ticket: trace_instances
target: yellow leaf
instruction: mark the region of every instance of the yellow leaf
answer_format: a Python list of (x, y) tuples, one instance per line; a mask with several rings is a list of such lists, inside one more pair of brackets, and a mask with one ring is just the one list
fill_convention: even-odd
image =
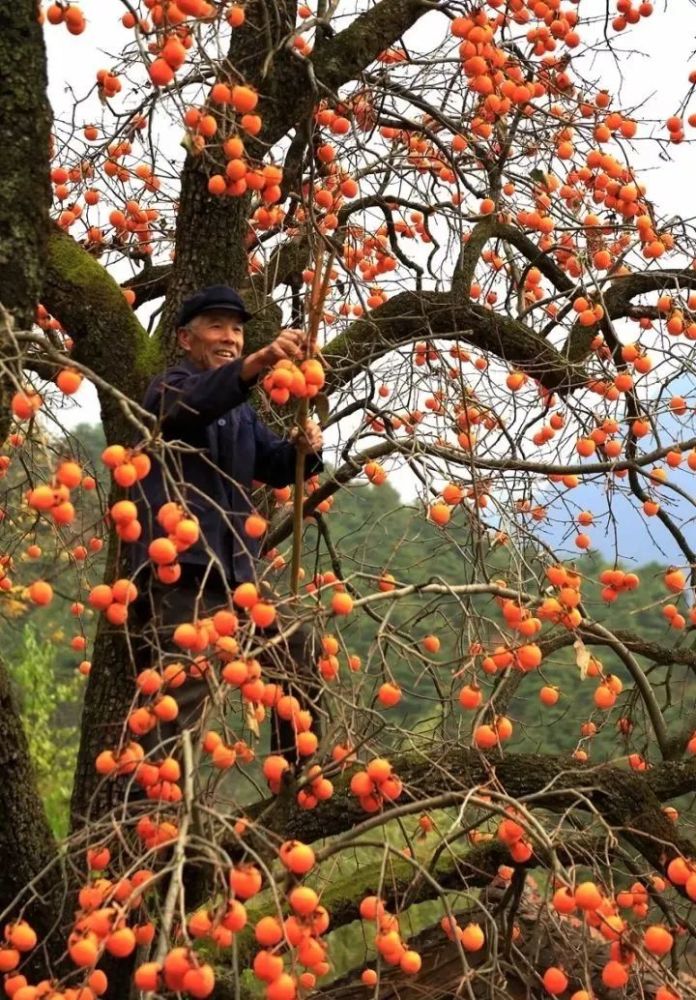
[(245, 723), (247, 727), (257, 739), (260, 737), (260, 731), (258, 722), (256, 718), (255, 711), (251, 703), (247, 703), (245, 714)]
[(582, 640), (579, 637), (574, 643), (574, 647), (576, 658), (576, 663), (579, 668), (581, 680), (584, 680), (587, 676), (591, 656), (584, 644)]

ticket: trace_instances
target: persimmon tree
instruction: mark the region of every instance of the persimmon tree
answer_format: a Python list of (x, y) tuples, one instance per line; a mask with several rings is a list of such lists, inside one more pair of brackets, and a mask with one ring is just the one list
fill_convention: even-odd
[[(5, 665), (0, 668), (0, 909), (4, 992), (15, 1000), (147, 996), (536, 996), (683, 998), (696, 995), (688, 976), (696, 870), (694, 826), (672, 803), (696, 791), (693, 503), (696, 249), (688, 202), (679, 218), (660, 209), (647, 167), (690, 150), (688, 103), (696, 76), (684, 66), (681, 103), (656, 121), (612, 94), (624, 68), (616, 46), (671, 15), (619, 0), (614, 11), (569, 0), (282, 2), (207, 0), (117, 0), (83, 11), (78, 3), (19, 0), (0, 11), (0, 103), (8, 145), (0, 185), (3, 507), (0, 593), (43, 608), (58, 596), (72, 604), (71, 648), (86, 684), (69, 838), (58, 845), (46, 822)], [(309, 408), (324, 424), (332, 464), (301, 498), (260, 486), (247, 534), (266, 539), (257, 583), (241, 585), (213, 618), (180, 622), (177, 655), (163, 654), (135, 676), (128, 608), (137, 595), (124, 556), (141, 531), (130, 493), (172, 444), (140, 404), (145, 386), (176, 357), (175, 317), (186, 294), (216, 282), (237, 287), (253, 314), (246, 348), (259, 347), (285, 323), (309, 329), (312, 353), (298, 366), (280, 364), (263, 378), (255, 401), (267, 423), (288, 429)], [(87, 47), (96, 20), (113, 24), (114, 47), (93, 81), (73, 84), (71, 105), (49, 117), (43, 33), (69, 32)], [(103, 495), (79, 448), (56, 432), (64, 404), (86, 378), (98, 393), (112, 493)], [(281, 638), (302, 623), (312, 628), (319, 739), (271, 647), (254, 630), (279, 617)], [(401, 539), (386, 547), (388, 510), (376, 517), (363, 550), (331, 526), (337, 509), (354, 512), (392, 477), (416, 498)], [(176, 749), (145, 757), (138, 738), (177, 712), (171, 691), (186, 676), (211, 686), (205, 716)], [(176, 588), (180, 553), (203, 538), (172, 482), (173, 500), (156, 514), (164, 534), (148, 551), (154, 573)], [(627, 628), (617, 628), (611, 610), (647, 588), (619, 537), (627, 522), (664, 554), (657, 594)], [(370, 954), (333, 985), (335, 930), (361, 920)], [(269, 717), (283, 718), (295, 733), (296, 763), (268, 751)], [(570, 733), (567, 751), (549, 753), (547, 734)], [(302, 584), (295, 594), (288, 565), (293, 540)], [(39, 577), (31, 567), (38, 550), (51, 555)], [(612, 558), (592, 561), (584, 553), (601, 543)], [(662, 626), (657, 641), (646, 623), (656, 609)], [(424, 900), (431, 904), (426, 923), (411, 923)]]

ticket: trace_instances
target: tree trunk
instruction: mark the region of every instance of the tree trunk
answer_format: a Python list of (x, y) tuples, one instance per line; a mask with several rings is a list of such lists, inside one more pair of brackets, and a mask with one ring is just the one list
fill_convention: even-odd
[(4, 911), (21, 891), (26, 890), (32, 880), (37, 879), (34, 889), (34, 900), (39, 900), (38, 905), (31, 905), (25, 914), (41, 938), (50, 930), (59, 911), (61, 894), (56, 869), (51, 870), (44, 878), (41, 873), (57, 859), (56, 845), (41, 802), (36, 791), (36, 779), (29, 755), (28, 745), (16, 704), (11, 691), (9, 678), (5, 665), (0, 662), (0, 782), (0, 912)]
[(42, 29), (38, 22), (38, 3), (34, 0), (18, 0), (14, 3), (0, 5), (0, 119), (3, 137), (3, 165), (0, 180), (0, 302), (12, 313), (17, 324), (25, 329), (32, 323), (41, 285), (48, 233), (48, 212), (51, 200), (48, 155), (51, 117), (46, 95), (47, 74)]
[[(71, 801), (71, 829), (73, 833), (87, 824), (96, 822), (121, 803), (124, 797), (124, 784), (122, 780), (103, 779), (96, 771), (95, 761), (100, 751), (117, 747), (124, 733), (125, 720), (134, 691), (134, 675), (124, 628), (112, 627), (103, 616), (98, 625), (90, 673), (84, 699), (81, 726), (81, 736)], [(113, 534), (110, 539), (104, 579), (111, 582), (116, 578), (119, 560), (118, 540)]]
[[(27, 330), (33, 321), (41, 286), (48, 230), (48, 212), (51, 200), (48, 157), (51, 117), (46, 95), (47, 73), (42, 29), (38, 22), (38, 0), (19, 0), (15, 4), (0, 4), (0, 125), (3, 137), (3, 164), (0, 179), (0, 303), (11, 315), (15, 328)], [(10, 426), (9, 399), (20, 370), (6, 324), (0, 315), (0, 354), (3, 358), (0, 376), (0, 441), (4, 441)]]
[[(9, 314), (16, 329), (28, 329), (33, 321), (42, 283), (48, 231), (48, 214), (51, 198), (48, 157), (51, 116), (46, 95), (47, 77), (45, 51), (36, 0), (18, 0), (14, 3), (0, 5), (0, 124), (3, 136), (3, 165), (0, 180), (0, 303)], [(26, 913), (41, 937), (49, 931), (59, 907), (60, 894), (54, 870), (46, 877), (42, 873), (57, 858), (56, 847), (37, 789), (27, 742), (4, 664), (0, 663), (0, 873), (0, 913), (35, 879), (35, 893), (45, 895), (40, 905), (30, 905)], [(21, 365), (9, 333), (0, 317), (0, 441), (4, 441), (10, 425), (9, 397), (21, 373)]]

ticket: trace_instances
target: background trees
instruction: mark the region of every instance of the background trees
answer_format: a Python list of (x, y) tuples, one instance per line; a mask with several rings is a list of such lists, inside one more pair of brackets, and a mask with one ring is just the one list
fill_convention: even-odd
[[(668, 17), (620, 1), (616, 14), (559, 2), (452, 4), (382, 0), (374, 4), (145, 2), (92, 11), (57, 2), (41, 11), (46, 32), (67, 32), (85, 45), (104, 18), (115, 33), (102, 69), (56, 114), (50, 145), (42, 36), (34, 3), (21, 0), (1, 15), (3, 122), (11, 141), (1, 186), (4, 405), (3, 590), (7, 668), (0, 674), (2, 919), (9, 924), (0, 960), (8, 994), (29, 1000), (42, 978), (55, 977), (55, 996), (126, 995), (138, 945), (137, 988), (201, 996), (264, 989), (271, 998), (373, 990), (374, 995), (604, 995), (617, 988), (658, 997), (690, 996), (691, 906), (696, 890), (687, 796), (694, 791), (693, 493), (696, 447), (693, 424), (694, 252), (688, 201), (679, 215), (661, 211), (648, 167), (688, 152), (690, 69), (676, 108), (643, 108), (639, 78), (619, 92), (624, 31), (646, 44)], [(201, 737), (191, 739), (182, 776), (175, 761), (138, 762), (131, 736), (162, 695), (157, 677), (133, 683), (121, 556), (130, 530), (113, 508), (161, 440), (137, 403), (148, 380), (175, 355), (173, 319), (185, 294), (213, 281), (235, 284), (256, 314), (247, 337), (253, 347), (284, 323), (317, 319), (325, 386), (314, 402), (333, 445), (332, 469), (305, 499), (304, 593), (291, 601), (285, 564), (292, 524), (287, 495), (261, 492), (274, 605), (314, 624), (326, 734), (317, 748), (305, 734), (306, 763), (294, 779), (266, 752), (266, 719), (281, 672), (254, 677), (255, 642), (247, 614), (201, 626), (180, 654), (187, 670), (225, 656), (223, 637), (239, 643)], [(18, 623), (31, 614), (46, 625), (62, 602), (71, 662), (87, 677), (68, 846), (60, 852), (44, 815), (21, 722), (41, 700), (26, 689), (9, 698), (9, 676), (22, 683)], [(96, 387), (105, 442), (60, 431), (61, 411), (83, 375)], [(276, 377), (258, 395), (265, 420), (287, 426), (297, 406)], [(182, 876), (184, 853), (214, 876), (210, 899), (192, 914), (193, 886)], [(366, 948), (354, 925), (344, 946), (338, 930), (362, 918), (366, 944), (380, 954), (357, 986)], [(147, 807), (124, 812), (123, 800), (134, 781), (151, 790)], [(307, 721), (286, 702), (300, 732)]]

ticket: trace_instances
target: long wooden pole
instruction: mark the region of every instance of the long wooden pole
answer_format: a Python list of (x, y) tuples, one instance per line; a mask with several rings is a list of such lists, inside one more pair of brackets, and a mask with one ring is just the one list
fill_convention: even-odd
[[(310, 359), (315, 353), (319, 327), (330, 280), (333, 261), (333, 253), (329, 257), (322, 275), (323, 249), (320, 245), (316, 252), (314, 273), (310, 290), (308, 308), (308, 333), (305, 356)], [(291, 593), (296, 597), (299, 592), (300, 566), (302, 550), (302, 530), (306, 452), (298, 445), (295, 469), (295, 488), (293, 502), (293, 537), (291, 571)], [(298, 436), (303, 435), (309, 412), (309, 399), (305, 397), (299, 401), (296, 414), (296, 424), (298, 431)]]

